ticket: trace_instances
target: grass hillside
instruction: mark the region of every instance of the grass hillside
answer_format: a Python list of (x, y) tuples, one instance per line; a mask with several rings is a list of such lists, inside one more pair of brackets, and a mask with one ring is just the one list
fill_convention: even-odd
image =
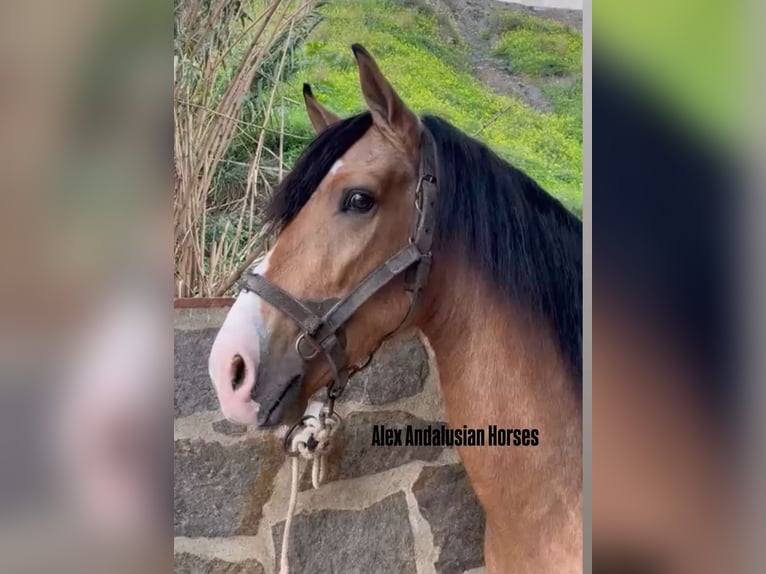
[(361, 43), (373, 54), (383, 71), (408, 105), (417, 112), (440, 115), (467, 133), (474, 134), (510, 162), (525, 171), (575, 212), (580, 213), (582, 201), (582, 125), (580, 68), (582, 45), (582, 35), (555, 22), (512, 13), (499, 14), (493, 21), (494, 33), (499, 36), (493, 54), (507, 64), (508, 70), (538, 84), (550, 102), (552, 111), (544, 113), (510, 97), (493, 93), (470, 73), (466, 46), (447, 15), (438, 14), (423, 1), (358, 0), (353, 2), (329, 2), (320, 8), (322, 20), (299, 49), (294, 62), (294, 70), (283, 88), (282, 95), (295, 101), (285, 109), (285, 130), (298, 137), (292, 139), (286, 154), (288, 162), (296, 156), (312, 133), (300, 100), (302, 82), (310, 83), (320, 101), (341, 114), (351, 114), (363, 109), (356, 68), (350, 45), (355, 42)]

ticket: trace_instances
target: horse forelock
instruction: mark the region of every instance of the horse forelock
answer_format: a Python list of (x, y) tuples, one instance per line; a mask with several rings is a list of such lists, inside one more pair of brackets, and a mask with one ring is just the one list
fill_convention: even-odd
[(278, 229), (283, 227), (293, 219), (307, 202), (336, 163), (368, 130), (372, 124), (372, 118), (368, 111), (338, 122), (328, 127), (315, 138), (301, 155), (293, 168), (278, 186), (267, 209), (266, 216), (267, 221)]

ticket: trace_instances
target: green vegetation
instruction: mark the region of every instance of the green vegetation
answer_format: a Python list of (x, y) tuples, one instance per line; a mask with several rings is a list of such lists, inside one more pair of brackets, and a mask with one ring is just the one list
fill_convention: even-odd
[[(533, 17), (513, 12), (503, 12), (495, 14), (489, 32), (499, 37), (494, 48), (494, 54), (502, 59), (510, 72), (523, 75), (530, 81), (537, 84), (551, 105), (553, 113), (562, 121), (565, 134), (581, 146), (582, 142), (582, 34), (551, 20)], [(581, 194), (579, 204), (572, 206), (574, 210), (581, 214)]]
[(582, 144), (582, 74), (578, 74), (560, 81), (553, 81), (542, 84), (541, 88), (543, 93), (551, 103), (554, 113), (567, 122), (568, 135)]
[(419, 114), (430, 113), (443, 117), (467, 133), (474, 134), (514, 165), (525, 171), (577, 213), (581, 212), (582, 190), (581, 83), (579, 79), (581, 36), (554, 23), (530, 17), (506, 18), (495, 23), (502, 32), (500, 53), (509, 58), (526, 53), (524, 72), (534, 76), (540, 68), (546, 73), (575, 74), (575, 79), (542, 85), (543, 93), (552, 102), (553, 113), (539, 112), (512, 98), (494, 94), (470, 74), (466, 47), (456, 34), (449, 20), (429, 8), (413, 2), (410, 6), (388, 0), (360, 0), (353, 2), (330, 2), (320, 9), (323, 20), (313, 31), (296, 55), (295, 70), (282, 90), (282, 95), (294, 101), (285, 106), (285, 130), (299, 136), (286, 143), (285, 157), (288, 162), (295, 158), (312, 134), (300, 97), (302, 82), (310, 83), (319, 100), (342, 115), (364, 110), (356, 68), (350, 45), (357, 41), (369, 50), (406, 103)]
[(494, 50), (494, 54), (503, 58), (511, 71), (538, 77), (547, 76), (558, 76), (577, 73), (581, 70), (582, 36), (569, 29), (548, 24), (541, 24), (539, 20), (528, 18), (524, 21), (514, 19), (507, 31), (503, 32)]

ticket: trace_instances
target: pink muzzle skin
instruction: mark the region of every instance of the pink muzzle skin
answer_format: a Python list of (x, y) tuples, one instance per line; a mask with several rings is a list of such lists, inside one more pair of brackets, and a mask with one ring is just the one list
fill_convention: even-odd
[[(208, 363), (209, 371), (224, 416), (231, 421), (243, 424), (255, 424), (260, 405), (251, 398), (256, 382), (260, 353), (260, 333), (263, 329), (260, 324), (261, 314), (261, 300), (253, 293), (243, 292), (237, 297), (213, 343)], [(244, 364), (244, 371), (238, 363), (236, 357), (240, 357)]]

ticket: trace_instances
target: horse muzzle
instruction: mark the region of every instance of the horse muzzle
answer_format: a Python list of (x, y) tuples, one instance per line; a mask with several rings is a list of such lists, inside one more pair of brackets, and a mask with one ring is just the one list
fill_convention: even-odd
[(209, 372), (224, 416), (234, 422), (267, 428), (300, 416), (298, 401), (303, 384), (304, 362), (295, 349), (289, 338), (276, 337), (266, 329), (260, 315), (261, 301), (250, 293), (242, 293), (232, 307), (213, 344), (209, 359)]
[(273, 359), (267, 353), (262, 356), (256, 379), (257, 383), (251, 393), (251, 398), (259, 407), (256, 417), (256, 425), (261, 428), (273, 426), (285, 422), (295, 422), (302, 412), (297, 402), (303, 386), (304, 375), (303, 371), (304, 363), (297, 353), (293, 351)]

